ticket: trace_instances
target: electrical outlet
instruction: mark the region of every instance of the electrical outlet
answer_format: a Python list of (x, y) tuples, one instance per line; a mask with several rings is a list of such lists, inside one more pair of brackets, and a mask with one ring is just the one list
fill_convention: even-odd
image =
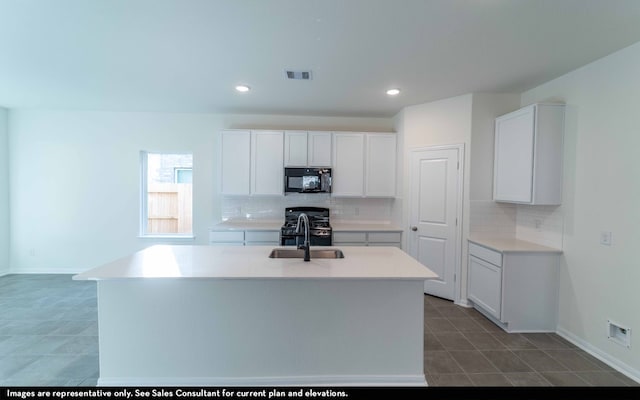
[(602, 245), (611, 246), (612, 244), (612, 234), (611, 232), (603, 231), (600, 236), (600, 242)]

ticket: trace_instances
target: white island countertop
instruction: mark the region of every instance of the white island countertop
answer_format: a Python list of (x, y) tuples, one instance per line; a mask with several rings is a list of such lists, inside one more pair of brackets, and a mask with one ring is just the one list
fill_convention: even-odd
[[(272, 249), (283, 247), (265, 246), (233, 246), (155, 245), (137, 252), (131, 255), (74, 276), (73, 280), (104, 280), (142, 278), (197, 278), (220, 279), (344, 279), (421, 280), (438, 278), (436, 274), (396, 247), (374, 247), (342, 246), (336, 247), (343, 251), (344, 259), (316, 259), (312, 257), (310, 262), (305, 262), (301, 259), (273, 258), (268, 257)], [(327, 250), (335, 247), (312, 246), (312, 250), (317, 249)]]

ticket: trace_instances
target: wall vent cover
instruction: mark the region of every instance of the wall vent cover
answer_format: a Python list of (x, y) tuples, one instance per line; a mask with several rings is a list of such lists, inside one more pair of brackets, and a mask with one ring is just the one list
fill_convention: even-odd
[(309, 70), (285, 70), (285, 75), (287, 79), (294, 80), (311, 80), (312, 78), (312, 72)]

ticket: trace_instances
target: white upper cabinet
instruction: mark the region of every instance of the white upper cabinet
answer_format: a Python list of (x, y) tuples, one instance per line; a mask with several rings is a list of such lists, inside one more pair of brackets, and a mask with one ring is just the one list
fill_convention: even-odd
[(306, 131), (286, 131), (284, 138), (284, 166), (291, 167), (302, 167), (307, 166), (307, 151), (308, 143)]
[(289, 167), (331, 167), (331, 132), (313, 131), (314, 132), (300, 131), (286, 131), (284, 139), (284, 166)]
[(223, 131), (221, 134), (221, 193), (227, 195), (250, 195), (250, 151), (251, 135), (250, 131)]
[(332, 136), (331, 132), (313, 131), (315, 132), (308, 132), (308, 166), (315, 167), (330, 167), (332, 164), (331, 150), (332, 152)]
[(395, 197), (396, 179), (396, 134), (368, 133), (344, 133), (334, 133), (333, 144), (332, 195), (336, 197)]
[(284, 178), (283, 161), (283, 143), (284, 135), (282, 131), (251, 131), (251, 195), (283, 195)]
[(364, 197), (364, 178), (365, 156), (364, 148), (365, 138), (365, 134), (359, 133), (334, 133), (333, 142), (332, 194), (332, 196), (341, 197)]
[(564, 104), (534, 104), (497, 118), (495, 124), (494, 201), (541, 205), (557, 205), (561, 203), (562, 187), (562, 163), (564, 120)]
[(365, 196), (370, 197), (395, 197), (396, 191), (396, 134), (366, 134), (366, 141), (365, 187)]

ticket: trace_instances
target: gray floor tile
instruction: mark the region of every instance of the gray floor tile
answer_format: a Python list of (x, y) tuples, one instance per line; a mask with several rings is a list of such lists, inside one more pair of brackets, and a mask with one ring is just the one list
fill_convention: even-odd
[(536, 371), (546, 371), (550, 372), (557, 371), (567, 371), (567, 368), (541, 350), (512, 350), (517, 356)]
[(477, 323), (470, 317), (466, 316), (461, 318), (457, 317), (458, 318), (448, 318), (448, 319), (458, 331), (465, 332), (469, 331), (472, 332), (487, 332), (482, 326)]
[(441, 332), (439, 333), (434, 333), (435, 337), (446, 350), (475, 350), (474, 346), (468, 341), (462, 333), (458, 332)]
[(13, 355), (11, 356), (5, 356), (0, 359), (0, 379), (5, 380), (13, 378), (19, 372), (30, 364), (36, 361), (39, 358), (36, 356)]
[(488, 319), (482, 315), (478, 313), (477, 316), (472, 316), (473, 320), (479, 325), (486, 331), (492, 333), (505, 333), (504, 330)]
[(451, 304), (446, 306), (438, 306), (436, 307), (440, 314), (447, 318), (465, 318), (468, 316), (462, 307), (455, 305)]
[(462, 369), (448, 352), (444, 351), (434, 351), (430, 352), (426, 352), (424, 356), (424, 366), (425, 374), (431, 374), (435, 375), (440, 374), (463, 373)]
[(463, 332), (463, 334), (476, 349), (481, 350), (505, 350), (506, 346), (496, 339), (495, 339), (493, 335), (487, 332)]
[(546, 353), (566, 367), (571, 371), (593, 371), (602, 370), (602, 368), (597, 364), (589, 360), (579, 353), (584, 353), (578, 350), (545, 350)]
[(521, 334), (517, 333), (508, 333), (503, 331), (494, 333), (494, 337), (499, 341), (504, 344), (506, 348), (511, 349), (536, 349), (536, 347), (530, 342)]
[(469, 374), (468, 376), (475, 386), (512, 386), (511, 382), (507, 378), (504, 374), (496, 373), (480, 373), (478, 374)]
[(621, 373), (615, 370), (610, 370), (612, 371), (607, 371), (609, 372), (617, 378), (624, 382), (626, 386), (640, 386), (640, 382), (636, 382), (636, 381)]
[(69, 366), (73, 363), (77, 356), (73, 355), (61, 355), (55, 356), (47, 355), (45, 356), (41, 356), (21, 370), (19, 376), (14, 377), (17, 379), (28, 379), (36, 382), (53, 377), (67, 380), (75, 377), (75, 376), (64, 373)]
[(58, 335), (77, 335), (84, 331), (92, 325), (93, 325), (93, 321), (68, 321), (59, 326), (58, 329), (54, 330), (51, 334)]
[(433, 334), (429, 333), (425, 333), (424, 336), (424, 350), (427, 351), (431, 351), (446, 350)]
[(569, 349), (572, 347), (562, 341), (556, 339), (553, 334), (543, 333), (524, 333), (520, 335), (522, 335), (538, 349)]
[(427, 384), (430, 386), (473, 386), (473, 383), (466, 374), (443, 374), (439, 375), (434, 375), (427, 377)]
[(76, 339), (68, 336), (34, 336), (33, 340), (15, 349), (13, 354), (40, 355), (49, 355), (55, 353), (55, 350), (70, 341)]
[(551, 386), (551, 384), (538, 373), (534, 372), (523, 372), (521, 373), (505, 373), (506, 378), (510, 381), (513, 386)]
[(526, 364), (518, 357), (512, 351), (491, 350), (481, 352), (488, 360), (502, 372), (533, 372), (533, 369)]
[(89, 354), (98, 355), (98, 336), (76, 336), (71, 338), (67, 337), (68, 340), (64, 343), (56, 348), (52, 353), (55, 354)]
[(627, 386), (627, 384), (609, 371), (585, 371), (581, 372), (574, 372), (578, 377), (585, 381), (592, 386)]
[(425, 307), (424, 312), (425, 319), (426, 318), (444, 318), (444, 316), (439, 312), (437, 308), (429, 306), (430, 307)]
[(433, 333), (446, 332), (457, 332), (457, 330), (449, 320), (445, 318), (425, 318), (425, 328)]
[(478, 351), (449, 351), (451, 355), (466, 373), (488, 373), (499, 372), (497, 368), (485, 357)]
[(553, 386), (588, 386), (587, 382), (580, 378), (575, 374), (571, 372), (541, 372), (540, 374)]

